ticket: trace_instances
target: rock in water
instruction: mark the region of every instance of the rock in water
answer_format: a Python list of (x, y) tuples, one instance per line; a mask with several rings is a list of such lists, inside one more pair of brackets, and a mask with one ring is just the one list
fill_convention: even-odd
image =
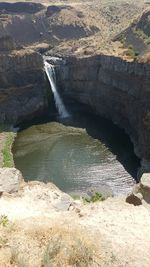
[(23, 178), (21, 172), (15, 168), (0, 168), (0, 193), (6, 192), (9, 193), (13, 193), (18, 191), (20, 186), (21, 182), (23, 182)]

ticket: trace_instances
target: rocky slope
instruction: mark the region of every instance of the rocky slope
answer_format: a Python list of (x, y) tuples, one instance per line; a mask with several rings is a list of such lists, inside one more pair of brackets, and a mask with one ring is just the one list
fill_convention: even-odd
[[(1, 267), (19, 266), (32, 267), (45, 267), (49, 266), (74, 267), (82, 266), (91, 267), (96, 267), (100, 266), (105, 267), (149, 267), (150, 263), (150, 257), (149, 253), (150, 247), (150, 206), (146, 203), (137, 207), (126, 203), (124, 199), (118, 198), (110, 198), (102, 202), (98, 202), (89, 204), (84, 204), (81, 200), (75, 201), (68, 195), (60, 191), (57, 187), (52, 184), (45, 184), (37, 182), (24, 183), (21, 175), (17, 169), (0, 169), (0, 183), (3, 179), (3, 186), (0, 186), (0, 192), (2, 192), (0, 198), (0, 261)], [(4, 177), (10, 177), (9, 182), (4, 181)], [(11, 194), (3, 191), (12, 192)]]
[(23, 49), (16, 50), (12, 44), (12, 43), (8, 37), (0, 39), (0, 45), (1, 49), (0, 56), (0, 123), (5, 123), (6, 122), (12, 124), (20, 122), (27, 119), (31, 119), (38, 114), (40, 114), (47, 108), (48, 100), (46, 94), (46, 90), (44, 76), (43, 65), (43, 61), (41, 55), (31, 50), (27, 50)]
[(128, 53), (130, 52), (131, 55), (135, 53), (137, 54), (139, 58), (144, 57), (145, 54), (149, 52), (150, 52), (150, 8), (147, 8), (138, 18), (133, 21), (129, 27), (120, 33), (119, 34), (119, 35), (115, 37), (115, 40), (120, 40), (122, 44), (122, 46), (128, 48)]
[(150, 78), (149, 74), (150, 68), (149, 64), (145, 64), (134, 62), (128, 62), (116, 57), (100, 55), (100, 56), (81, 58), (66, 58), (64, 64), (56, 66), (57, 72), (57, 76), (59, 87), (64, 96), (84, 104), (93, 109), (93, 111), (100, 115), (112, 120), (116, 124), (125, 129), (133, 141), (136, 154), (142, 159), (143, 165), (150, 162), (150, 138), (149, 140), (150, 132), (150, 108), (149, 97), (150, 92), (149, 88)]
[(133, 0), (121, 0), (117, 1), (103, 0), (101, 1), (95, 0), (91, 2), (85, 1), (73, 1), (69, 0), (63, 1), (51, 1), (44, 0), (40, 1), (32, 1), (35, 3), (25, 3), (24, 1), (21, 3), (13, 3), (16, 1), (10, 1), (12, 4), (4, 3), (0, 3), (0, 36), (8, 34), (14, 37), (18, 44), (32, 45), (36, 42), (40, 43), (45, 42), (49, 43), (51, 48), (51, 52), (73, 53), (82, 54), (87, 50), (91, 54), (95, 54), (101, 51), (112, 53), (114, 53), (113, 49), (112, 40), (116, 34), (119, 34), (122, 30), (127, 28), (134, 18), (136, 18), (142, 11), (145, 7), (144, 0), (137, 1)]
[(44, 7), (43, 5), (35, 3), (20, 2), (16, 3), (18, 2), (13, 3), (9, 2), (8, 3), (6, 2), (0, 2), (0, 11), (1, 15), (3, 12), (4, 14), (9, 13), (24, 13), (33, 14), (38, 12), (42, 10)]

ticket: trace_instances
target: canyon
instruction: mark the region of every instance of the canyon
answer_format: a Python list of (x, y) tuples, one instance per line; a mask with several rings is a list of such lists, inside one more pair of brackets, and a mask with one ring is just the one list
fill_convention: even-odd
[[(1, 3), (0, 7), (2, 19), (5, 13), (5, 20), (1, 19), (0, 38), (0, 80), (1, 84), (0, 93), (0, 122), (3, 124), (11, 124), (15, 125), (39, 117), (47, 112), (50, 99), (50, 91), (48, 92), (45, 78), (43, 56), (38, 52), (45, 51), (46, 55), (57, 55), (67, 62), (61, 66), (56, 66), (57, 72), (57, 77), (60, 93), (66, 98), (71, 98), (81, 103), (88, 105), (94, 112), (111, 120), (126, 131), (134, 144), (135, 153), (142, 161), (142, 167), (148, 170), (150, 158), (149, 149), (150, 146), (149, 133), (150, 116), (149, 111), (149, 64), (142, 59), (144, 52), (147, 57), (148, 45), (146, 50), (141, 51), (141, 59), (139, 56), (139, 61), (125, 56), (126, 47), (119, 49), (118, 42), (112, 42), (112, 38), (120, 32), (121, 28), (113, 28), (111, 37), (107, 34), (111, 24), (115, 26), (116, 21), (120, 21), (120, 26), (126, 28), (129, 18), (126, 14), (123, 20), (123, 14), (115, 20), (118, 11), (123, 12), (120, 8), (123, 3), (124, 8), (129, 8), (133, 18), (140, 14), (144, 8), (144, 2), (140, 2), (136, 9), (133, 3), (128, 5), (119, 1), (115, 11), (113, 3), (109, 3), (104, 1), (100, 10), (107, 21), (105, 25), (99, 17), (97, 25), (94, 20), (87, 20), (87, 15), (78, 4), (74, 6), (60, 5), (47, 6), (46, 2), (42, 5), (36, 3), (32, 4), (28, 3), (17, 4)], [(146, 21), (147, 29), (149, 24), (149, 11), (145, 15), (138, 17), (136, 29), (140, 28), (144, 32), (143, 20)], [(100, 33), (98, 29), (100, 25), (105, 29), (104, 33), (103, 40), (99, 39)], [(20, 28), (29, 29), (27, 39)], [(67, 35), (69, 27), (74, 27), (72, 32), (73, 36)], [(95, 48), (89, 44), (95, 40), (97, 40)], [(126, 31), (124, 31), (121, 36), (126, 35), (126, 40), (129, 42)], [(48, 30), (52, 26), (51, 30), (54, 36), (48, 34)], [(62, 26), (63, 36), (59, 36), (61, 28)], [(101, 47), (101, 52), (97, 46), (97, 41)], [(86, 11), (92, 6), (87, 4)], [(90, 52), (96, 49), (96, 55)], [(87, 41), (88, 48), (84, 47)], [(86, 29), (94, 29), (91, 32)], [(67, 14), (68, 20), (64, 19)], [(46, 26), (41, 27), (39, 23)], [(95, 5), (92, 12), (95, 12)], [(108, 10), (112, 11), (111, 16)], [(69, 47), (73, 48), (72, 53)], [(58, 37), (56, 41), (54, 35)], [(73, 47), (77, 45), (76, 50)], [(74, 22), (70, 18), (74, 18)], [(115, 48), (118, 52), (117, 56)], [(38, 44), (35, 42), (39, 40)]]
[[(149, 75), (150, 68), (148, 63), (133, 62), (129, 62), (117, 57), (104, 55), (99, 56), (77, 57), (65, 57), (58, 61), (55, 66), (57, 77), (57, 84), (61, 94), (65, 99), (69, 98), (88, 106), (96, 113), (111, 120), (120, 127), (124, 129), (129, 135), (134, 145), (135, 153), (142, 161), (142, 167), (149, 170), (150, 154), (150, 143), (149, 136), (150, 126), (149, 84), (150, 80)], [(0, 96), (0, 120), (2, 124), (10, 124), (15, 125), (25, 121), (33, 119), (41, 115), (45, 114), (48, 109), (50, 98), (50, 93), (44, 71), (44, 61), (42, 55), (33, 50), (10, 48), (12, 44), (10, 39), (6, 40), (2, 38), (0, 41), (2, 51), (0, 55), (0, 79), (1, 83)], [(5, 40), (5, 48), (3, 48)]]
[[(40, 0), (19, 2), (13, 1), (0, 2), (0, 159), (0, 182), (0, 267), (71, 267), (110, 267), (150, 267), (150, 261), (150, 181), (150, 100), (150, 43), (149, 36), (150, 18), (149, 7), (150, 3), (143, 0), (116, 0), (70, 1)], [(88, 165), (84, 164), (85, 153), (98, 158), (97, 148), (101, 145), (98, 139), (92, 136), (84, 129), (80, 129), (66, 123), (54, 120), (53, 115), (56, 111), (53, 93), (57, 90), (65, 106), (80, 105), (82, 111), (100, 118), (106, 118), (108, 124), (111, 122), (119, 128), (123, 129), (130, 138), (134, 146), (134, 152), (140, 161), (140, 167), (137, 174), (139, 184), (134, 184), (133, 190), (128, 196), (124, 195), (114, 197), (110, 194), (107, 199), (101, 198), (95, 203), (91, 201), (95, 195), (95, 190), (90, 201), (80, 195), (76, 198), (63, 192), (53, 184), (48, 182), (46, 173), (43, 180), (35, 181), (26, 181), (18, 169), (4, 167), (4, 149), (7, 137), (2, 131), (11, 131), (21, 127), (28, 128), (18, 134), (15, 157), (18, 153), (20, 157), (20, 162), (25, 155), (24, 169), (27, 169), (28, 162), (32, 160), (32, 155), (36, 155), (40, 166), (34, 170), (39, 174), (50, 168), (53, 173), (51, 166), (55, 165), (59, 173), (63, 173), (61, 166), (66, 170), (72, 168), (71, 159), (74, 148), (70, 140), (74, 134), (78, 137), (72, 140), (80, 147), (76, 154), (76, 159), (85, 165), (85, 177)], [(52, 91), (44, 69), (45, 61), (52, 64), (52, 69), (56, 75), (56, 87)], [(47, 165), (42, 164), (40, 149), (48, 156), (50, 143), (52, 143), (52, 158), (46, 157)], [(56, 162), (53, 145), (57, 148), (57, 143), (66, 148), (62, 151), (57, 149), (59, 158)], [(79, 142), (83, 135), (84, 142), (86, 138), (91, 140), (91, 150), (89, 150), (89, 143), (83, 142), (82, 147)], [(112, 159), (108, 157), (111, 167), (108, 171), (108, 177), (111, 181), (111, 170), (114, 166)], [(48, 124), (44, 124), (50, 114), (52, 121)], [(63, 157), (63, 151), (69, 151), (69, 156)], [(12, 155), (12, 142), (7, 152)], [(105, 142), (102, 146), (106, 153)], [(113, 159), (115, 161), (118, 155), (116, 153)], [(76, 173), (72, 172), (77, 182)], [(94, 176), (96, 170), (91, 168)], [(38, 125), (42, 118), (42, 125)], [(126, 176), (122, 176), (122, 183)], [(116, 176), (119, 169), (116, 167)], [(60, 127), (63, 133), (61, 137)], [(84, 154), (84, 145), (86, 149)]]

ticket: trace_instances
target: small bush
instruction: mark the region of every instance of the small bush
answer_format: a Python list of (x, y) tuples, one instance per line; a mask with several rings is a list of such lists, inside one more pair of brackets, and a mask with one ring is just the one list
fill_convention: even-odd
[(129, 50), (125, 51), (125, 55), (135, 60), (136, 59), (138, 58), (139, 54), (139, 52), (134, 49), (133, 45), (129, 45), (128, 48), (128, 49)]
[(129, 45), (128, 48), (130, 50), (134, 50), (134, 49), (133, 45)]
[(134, 30), (133, 28), (133, 33), (139, 38), (140, 38), (145, 41), (147, 41), (149, 38), (149, 36), (144, 33), (141, 29), (135, 28)]
[(86, 197), (87, 198), (83, 198), (84, 202), (91, 203), (91, 202), (104, 201), (105, 199), (103, 195), (101, 193), (97, 192), (95, 194), (88, 198)]
[(3, 225), (1, 226), (6, 227), (9, 222), (8, 217), (5, 215), (1, 215), (0, 218), (0, 225)]

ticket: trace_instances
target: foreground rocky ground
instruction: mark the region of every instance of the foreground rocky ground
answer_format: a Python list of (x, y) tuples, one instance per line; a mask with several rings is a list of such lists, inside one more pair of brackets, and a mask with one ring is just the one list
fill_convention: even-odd
[[(124, 198), (109, 198), (102, 202), (86, 204), (81, 200), (74, 200), (68, 195), (60, 191), (57, 187), (52, 184), (45, 184), (37, 182), (24, 183), (20, 173), (14, 169), (4, 169), (1, 173), (13, 174), (9, 180), (10, 189), (4, 189), (12, 193), (3, 193), (0, 199), (0, 266), (36, 267), (59, 266), (91, 266), (130, 267), (150, 267), (150, 207), (145, 201), (141, 206), (136, 206), (126, 203)], [(18, 192), (18, 184), (20, 188)]]

